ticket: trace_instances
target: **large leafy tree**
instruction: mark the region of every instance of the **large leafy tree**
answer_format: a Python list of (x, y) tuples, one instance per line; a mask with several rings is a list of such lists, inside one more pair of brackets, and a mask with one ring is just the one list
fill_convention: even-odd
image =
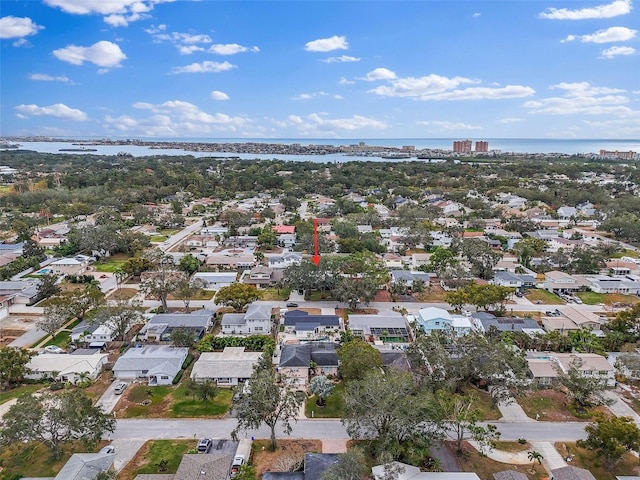
[(369, 470), (367, 466), (367, 459), (363, 450), (357, 447), (353, 447), (343, 453), (339, 454), (337, 463), (331, 465), (322, 473), (322, 480), (360, 480), (366, 476)]
[(462, 255), (471, 266), (471, 273), (476, 276), (482, 279), (491, 279), (493, 276), (493, 269), (503, 257), (503, 254), (492, 249), (487, 242), (478, 239), (470, 238), (462, 241), (460, 249)]
[(7, 388), (11, 383), (18, 382), (27, 374), (29, 373), (29, 369), (26, 366), (31, 358), (37, 354), (35, 351), (27, 350), (27, 349), (4, 346), (5, 347), (0, 347), (0, 382), (3, 386), (3, 388)]
[(382, 356), (379, 350), (367, 343), (361, 340), (357, 339), (343, 343), (338, 349), (337, 354), (340, 361), (340, 374), (343, 379), (350, 380), (362, 379), (368, 372), (382, 367)]
[(89, 310), (99, 307), (105, 303), (105, 296), (98, 286), (93, 284), (87, 284), (80, 288), (64, 291), (49, 300), (49, 304), (62, 312), (69, 319), (76, 318), (82, 321)]
[(58, 284), (58, 276), (56, 275), (47, 273), (41, 276), (38, 285), (37, 289), (36, 302), (57, 294), (61, 291), (61, 289)]
[(457, 454), (461, 454), (463, 451), (462, 445), (464, 440), (471, 439), (479, 443), (482, 448), (493, 448), (494, 442), (498, 440), (500, 435), (495, 426), (490, 424), (484, 425), (478, 423), (483, 420), (482, 413), (478, 408), (474, 408), (475, 399), (473, 395), (463, 395), (447, 392), (446, 390), (442, 390), (437, 393), (437, 398), (440, 410), (440, 419), (445, 432), (455, 441)]
[(193, 273), (197, 272), (200, 266), (200, 261), (191, 254), (187, 254), (180, 259), (179, 264), (179, 269), (189, 274), (189, 275), (193, 275)]
[(192, 298), (197, 296), (204, 290), (206, 283), (203, 279), (190, 277), (187, 273), (184, 273), (176, 285), (175, 289), (172, 293), (175, 297), (183, 301), (186, 310), (189, 312), (189, 305)]
[(36, 326), (51, 336), (54, 337), (58, 330), (64, 326), (66, 322), (72, 318), (67, 310), (64, 306), (56, 305), (49, 305), (45, 307), (43, 316), (36, 321)]
[(593, 451), (604, 459), (606, 468), (611, 471), (627, 451), (638, 451), (640, 448), (640, 430), (631, 417), (606, 417), (599, 415), (595, 422), (585, 427), (587, 438), (578, 442), (579, 446), (587, 448)]
[(409, 355), (420, 379), (435, 389), (446, 389), (452, 392), (461, 393), (467, 383), (482, 384), (488, 388), (494, 402), (504, 401), (520, 394), (527, 388), (528, 370), (527, 362), (522, 354), (512, 348), (512, 345), (500, 339), (488, 339), (480, 333), (473, 333), (459, 338), (454, 334), (436, 332), (429, 335), (421, 336), (409, 348)]
[(583, 409), (595, 406), (611, 404), (611, 402), (604, 394), (607, 388), (607, 379), (595, 376), (584, 375), (580, 369), (581, 365), (581, 360), (575, 359), (569, 366), (566, 372), (559, 367), (557, 368), (558, 374), (558, 380), (562, 386), (566, 388), (568, 396), (573, 400), (577, 407)]
[(143, 323), (144, 319), (142, 313), (136, 304), (125, 301), (121, 301), (103, 307), (96, 313), (95, 321), (106, 326), (115, 333), (117, 338), (124, 340), (125, 335), (132, 326), (136, 324)]
[(429, 391), (421, 390), (415, 385), (413, 378), (409, 373), (391, 370), (387, 372), (380, 370), (372, 370), (360, 380), (354, 380), (347, 383), (344, 396), (345, 402), (345, 412), (342, 421), (351, 437), (355, 439), (372, 438), (374, 451), (378, 454), (383, 452), (398, 453), (402, 443), (421, 437), (438, 438), (440, 434), (437, 425), (437, 413), (433, 396)]
[(236, 311), (242, 311), (251, 303), (261, 298), (261, 292), (257, 290), (254, 286), (240, 283), (234, 283), (228, 286), (220, 288), (215, 297), (215, 303), (232, 307)]
[(177, 270), (172, 257), (159, 250), (149, 252), (148, 257), (153, 266), (152, 271), (148, 272), (147, 276), (144, 281), (140, 284), (140, 290), (158, 299), (161, 303), (161, 311), (167, 311), (167, 301), (168, 295), (176, 289), (176, 285), (180, 282), (181, 273)]
[(64, 445), (74, 441), (80, 441), (85, 448), (94, 448), (105, 433), (115, 431), (116, 422), (113, 416), (102, 411), (100, 407), (94, 407), (91, 399), (82, 390), (68, 390), (58, 394), (44, 392), (37, 396), (25, 395), (21, 396), (5, 415), (3, 420), (4, 424), (0, 433), (0, 443), (6, 445), (17, 442), (26, 442), (37, 441), (47, 446), (54, 458), (60, 458), (63, 452)]
[(292, 430), (292, 421), (296, 421), (296, 417), (303, 399), (295, 390), (295, 386), (287, 380), (286, 376), (280, 374), (279, 385), (275, 381), (275, 376), (270, 356), (265, 356), (262, 361), (255, 366), (254, 371), (249, 380), (250, 391), (240, 399), (234, 400), (233, 407), (237, 413), (237, 426), (232, 432), (232, 437), (236, 438), (239, 431), (259, 428), (263, 423), (270, 428), (271, 449), (275, 450), (277, 443), (275, 429), (279, 423), (286, 434), (290, 434)]

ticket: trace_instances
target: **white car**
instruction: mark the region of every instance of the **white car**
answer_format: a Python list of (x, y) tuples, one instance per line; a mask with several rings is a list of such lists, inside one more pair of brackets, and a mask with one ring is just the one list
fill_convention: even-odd
[(66, 353), (66, 351), (60, 347), (55, 345), (49, 345), (44, 348), (44, 351), (47, 353), (59, 354)]

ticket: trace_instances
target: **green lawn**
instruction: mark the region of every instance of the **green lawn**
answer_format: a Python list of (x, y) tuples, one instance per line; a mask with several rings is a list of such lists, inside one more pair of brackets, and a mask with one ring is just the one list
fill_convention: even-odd
[(55, 337), (47, 341), (44, 346), (55, 345), (59, 346), (63, 348), (67, 348), (66, 347), (70, 341), (71, 330), (64, 329), (56, 333)]
[[(118, 416), (126, 418), (152, 417), (158, 418), (214, 417), (224, 415), (229, 409), (233, 393), (232, 389), (219, 389), (217, 396), (206, 403), (196, 398), (192, 398), (187, 392), (184, 386), (162, 386), (150, 387), (146, 385), (136, 385), (128, 388), (126, 392), (127, 400), (132, 404)], [(142, 403), (150, 400), (151, 403), (144, 405)]]
[(0, 405), (14, 398), (16, 398), (23, 394), (30, 394), (42, 388), (42, 384), (35, 384), (33, 385), (24, 385), (14, 388), (7, 390), (0, 390)]
[(2, 449), (0, 456), (0, 462), (2, 466), (2, 471), (0, 474), (0, 478), (10, 480), (25, 477), (54, 477), (66, 462), (69, 458), (72, 452), (68, 452), (59, 460), (55, 461), (51, 459), (49, 450), (44, 445), (31, 443), (26, 445), (20, 444), (16, 444)]
[(614, 468), (612, 472), (605, 469), (603, 460), (597, 456), (590, 450), (577, 447), (575, 442), (559, 442), (554, 445), (561, 454), (566, 455), (569, 448), (569, 454), (572, 455), (572, 464), (578, 467), (588, 469), (598, 480), (615, 480), (617, 476), (632, 476), (637, 475), (635, 468), (638, 464), (638, 458), (629, 453), (625, 454), (622, 459)]
[(151, 236), (150, 237), (150, 241), (153, 242), (159, 243), (164, 241), (168, 239), (168, 236), (164, 235), (153, 235)]
[(610, 305), (615, 303), (630, 304), (638, 303), (640, 299), (633, 295), (611, 294), (607, 294), (597, 293), (589, 291), (590, 292), (579, 292), (576, 294), (584, 303), (589, 305), (608, 304)]
[(102, 259), (94, 264), (96, 271), (101, 272), (108, 272), (112, 273), (118, 270), (130, 257), (125, 254), (116, 254), (106, 258)]
[(331, 292), (326, 292), (314, 291), (310, 293), (308, 300), (311, 301), (332, 301), (335, 299), (331, 296)]
[(566, 302), (556, 295), (552, 293), (542, 289), (527, 289), (525, 295), (527, 299), (534, 303), (540, 301), (541, 304), (562, 305), (566, 303)]
[(172, 406), (172, 417), (180, 418), (187, 417), (207, 417), (224, 415), (228, 410), (230, 406), (233, 394), (233, 389), (219, 389), (216, 397), (205, 403), (198, 399), (195, 399), (188, 395), (184, 387), (180, 386), (175, 391), (174, 398), (174, 402)]
[(326, 400), (326, 404), (323, 408), (316, 405), (316, 397), (311, 397), (306, 399), (305, 410), (305, 415), (309, 418), (342, 418), (344, 414), (344, 410), (345, 406), (343, 398), (344, 390), (344, 382), (336, 385), (332, 393)]
[(494, 404), (489, 393), (470, 386), (465, 391), (465, 395), (473, 395), (475, 399), (473, 403), (473, 408), (481, 411), (483, 421), (491, 421), (501, 419), (501, 414), (498, 408)]
[(288, 299), (290, 295), (290, 289), (288, 288), (276, 289), (278, 288), (270, 288), (262, 290), (262, 300), (279, 301), (284, 301)]
[[(140, 474), (171, 474), (176, 472), (184, 454), (190, 450), (196, 448), (196, 444), (194, 440), (155, 440), (149, 442), (149, 447), (147, 452), (144, 456), (144, 464), (134, 472), (134, 476)], [(166, 471), (159, 471), (159, 465), (162, 461), (166, 461)]]

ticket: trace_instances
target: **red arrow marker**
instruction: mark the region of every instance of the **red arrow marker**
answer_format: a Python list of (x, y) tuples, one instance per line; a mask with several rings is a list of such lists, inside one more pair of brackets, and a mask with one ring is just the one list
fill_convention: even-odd
[(317, 267), (319, 265), (320, 259), (318, 243), (318, 242), (317, 219), (314, 219), (313, 222), (314, 247), (314, 254), (312, 258), (313, 262)]

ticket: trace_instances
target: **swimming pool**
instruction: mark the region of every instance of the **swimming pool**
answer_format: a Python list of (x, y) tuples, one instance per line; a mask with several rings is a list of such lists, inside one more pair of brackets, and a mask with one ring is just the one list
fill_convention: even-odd
[(35, 274), (40, 275), (51, 274), (53, 273), (53, 269), (49, 268), (43, 268), (35, 272)]

